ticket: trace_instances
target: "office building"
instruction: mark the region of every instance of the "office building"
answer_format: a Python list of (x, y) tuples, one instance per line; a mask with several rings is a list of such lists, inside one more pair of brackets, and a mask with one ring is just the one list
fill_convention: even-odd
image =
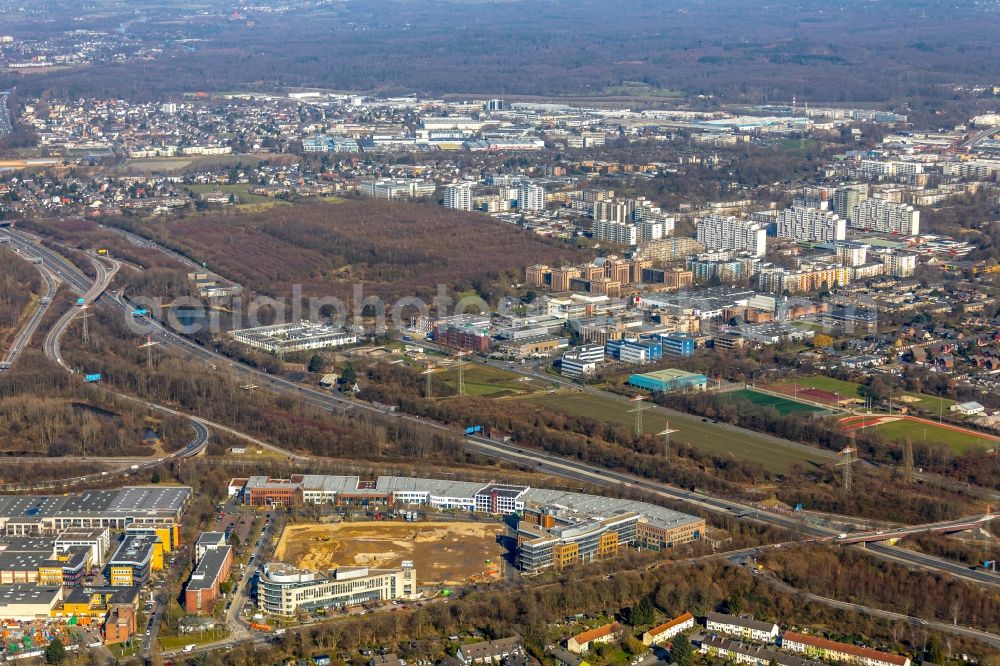
[(886, 199), (876, 198), (870, 198), (855, 207), (853, 218), (850, 223), (852, 228), (906, 236), (915, 236), (919, 234), (920, 224), (920, 212), (911, 205), (893, 202)]
[(209, 548), (200, 559), (197, 566), (192, 573), (185, 589), (185, 611), (191, 614), (211, 613), (214, 605), (219, 597), (221, 584), (229, 579), (233, 560), (233, 552), (231, 546)]
[(227, 540), (225, 532), (219, 532), (207, 531), (201, 533), (195, 543), (194, 560), (196, 562), (200, 561), (209, 550), (226, 547)]
[(108, 576), (110, 584), (115, 587), (141, 586), (149, 580), (151, 572), (162, 570), (164, 566), (163, 544), (158, 537), (126, 535), (108, 561)]
[(688, 333), (670, 333), (665, 335), (660, 336), (663, 354), (671, 356), (689, 357), (694, 355), (696, 344), (696, 336)]
[(444, 207), (457, 210), (470, 211), (473, 209), (472, 200), (472, 191), (474, 184), (470, 182), (463, 182), (465, 183), (451, 184), (444, 186), (443, 201)]
[(357, 342), (357, 336), (346, 331), (341, 327), (315, 323), (303, 320), (303, 321), (244, 329), (230, 331), (230, 335), (235, 341), (247, 346), (280, 356), (289, 353), (350, 345)]
[(794, 206), (779, 212), (777, 219), (777, 237), (797, 241), (814, 241), (827, 242), (844, 240), (846, 236), (846, 221), (842, 219), (835, 213), (828, 210), (813, 207)]
[(763, 256), (766, 251), (766, 227), (760, 223), (731, 216), (711, 215), (700, 219), (696, 223), (697, 241), (711, 250), (729, 250), (744, 251), (756, 256)]
[(582, 379), (594, 375), (605, 357), (605, 350), (604, 345), (594, 344), (596, 345), (583, 345), (572, 349), (562, 355), (560, 367), (560, 373), (564, 376), (574, 379)]
[(280, 562), (270, 562), (263, 567), (258, 580), (258, 609), (266, 614), (286, 617), (293, 616), (300, 610), (309, 611), (317, 609), (342, 608), (364, 604), (411, 598), (418, 593), (415, 569), (405, 563), (401, 569), (371, 569), (364, 567), (340, 567), (325, 573), (306, 571)]
[(545, 207), (545, 191), (543, 187), (529, 182), (523, 182), (518, 186), (517, 193), (517, 202), (519, 211), (542, 211)]

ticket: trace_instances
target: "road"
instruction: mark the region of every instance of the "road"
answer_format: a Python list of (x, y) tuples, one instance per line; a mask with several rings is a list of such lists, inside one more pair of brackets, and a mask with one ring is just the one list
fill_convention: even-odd
[[(803, 523), (789, 516), (758, 511), (749, 505), (690, 492), (663, 483), (533, 450), (520, 449), (515, 445), (482, 437), (465, 437), (466, 448), (482, 455), (503, 460), (563, 477), (611, 488), (630, 487), (713, 512), (734, 516), (744, 512), (755, 513), (754, 517), (747, 519), (791, 530), (817, 540), (828, 540), (838, 535), (833, 530)], [(404, 421), (417, 427), (457, 434), (456, 428), (413, 415), (385, 410), (371, 404), (339, 396), (329, 392), (298, 384), (234, 362), (222, 355), (202, 347), (152, 320), (145, 320), (146, 330), (155, 341), (168, 345), (178, 354), (216, 369), (226, 369), (249, 383), (276, 394), (296, 397), (310, 404), (341, 413), (352, 410), (382, 419)], [(968, 581), (990, 585), (1000, 585), (1000, 578), (990, 572), (972, 571), (962, 565), (883, 544), (868, 546), (869, 552), (884, 558), (931, 570), (950, 574)], [(86, 291), (90, 281), (66, 261), (46, 248), (40, 248), (39, 253), (50, 269), (78, 274), (71, 278), (82, 284), (80, 291)], [(116, 309), (123, 317), (131, 317), (132, 308), (129, 304), (106, 292), (97, 300), (100, 305)], [(144, 403), (152, 408), (176, 411), (151, 403)], [(21, 233), (11, 231), (12, 237)]]
[(40, 298), (33, 311), (14, 339), (6, 354), (0, 362), (0, 372), (4, 372), (10, 368), (28, 345), (47, 311), (56, 292), (57, 284), (51, 273), (41, 264), (35, 264), (44, 281), (46, 288), (45, 292)]
[(994, 134), (1000, 132), (1000, 126), (993, 126), (980, 131), (971, 135), (957, 145), (958, 149), (972, 148), (979, 143), (987, 139)]

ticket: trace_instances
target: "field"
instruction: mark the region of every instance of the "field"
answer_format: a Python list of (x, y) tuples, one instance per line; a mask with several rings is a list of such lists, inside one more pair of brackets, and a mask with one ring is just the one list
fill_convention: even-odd
[(1000, 438), (951, 425), (935, 423), (929, 420), (906, 416), (871, 415), (846, 417), (839, 422), (839, 427), (844, 430), (861, 430), (867, 427), (871, 428), (884, 437), (901, 442), (907, 439), (913, 442), (922, 442), (944, 444), (956, 453), (962, 453), (968, 450), (981, 449), (1000, 444)]
[(413, 560), (419, 585), (459, 585), (500, 579), (503, 548), (496, 542), (496, 536), (505, 532), (504, 525), (496, 523), (464, 522), (426, 522), (410, 523), (377, 521), (350, 523), (289, 525), (283, 532), (275, 551), (276, 559), (307, 569), (320, 571), (339, 566), (368, 566), (374, 568), (398, 567), (403, 560)]
[(841, 380), (821, 375), (814, 375), (792, 379), (792, 382), (803, 388), (812, 389), (838, 394), (842, 399), (851, 398), (862, 398), (862, 385), (854, 382)]
[(249, 193), (249, 185), (245, 184), (223, 185), (197, 184), (184, 186), (190, 191), (196, 194), (203, 194), (209, 192), (218, 190), (227, 193), (235, 194), (240, 204), (271, 204), (275, 203), (275, 199), (268, 197)]
[[(493, 367), (476, 364), (467, 364), (464, 369), (464, 387), (466, 395), (490, 397), (501, 397), (537, 391), (548, 385), (541, 380), (524, 376)], [(458, 373), (457, 368), (436, 374), (435, 379), (441, 380), (453, 389), (457, 390), (458, 382)]]
[(780, 415), (788, 415), (794, 413), (822, 413), (827, 411), (809, 404), (751, 389), (741, 389), (724, 394), (732, 400), (741, 399), (746, 400), (757, 406), (774, 408)]
[[(758, 463), (770, 471), (784, 474), (794, 462), (808, 469), (834, 461), (836, 454), (811, 447), (783, 442), (758, 433), (704, 421), (698, 416), (670, 413), (669, 420), (671, 429), (678, 430), (674, 437), (708, 453), (719, 456), (732, 455), (737, 458)], [(574, 392), (536, 395), (524, 399), (541, 406), (575, 416), (584, 416), (617, 423), (630, 428), (634, 423), (634, 416), (628, 413), (629, 406), (610, 398)], [(666, 416), (663, 411), (649, 411), (644, 417), (644, 430), (652, 434), (663, 430)]]

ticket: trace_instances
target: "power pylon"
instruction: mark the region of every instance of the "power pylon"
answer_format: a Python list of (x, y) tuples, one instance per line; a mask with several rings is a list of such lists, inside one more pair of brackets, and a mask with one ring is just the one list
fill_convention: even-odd
[(839, 452), (841, 458), (835, 465), (842, 467), (842, 487), (845, 493), (849, 493), (852, 489), (853, 474), (852, 469), (854, 463), (858, 460), (856, 457), (857, 449), (854, 445), (854, 437), (852, 432), (852, 443)]
[(82, 321), (82, 343), (86, 344), (90, 341), (89, 334), (88, 319), (94, 315), (88, 312), (83, 314), (79, 317)]
[(428, 367), (420, 373), (426, 376), (425, 398), (432, 398), (432, 375), (440, 370), (438, 368), (432, 365), (428, 365)]
[(664, 459), (670, 459), (670, 435), (678, 430), (672, 428), (671, 430), (668, 419), (665, 423), (665, 429), (657, 434), (664, 436)]
[(151, 369), (153, 364), (152, 353), (152, 348), (160, 343), (158, 342), (152, 341), (151, 336), (147, 334), (147, 341), (138, 347), (141, 349), (146, 349), (147, 357), (147, 369)]
[(912, 441), (907, 438), (904, 443), (903, 460), (904, 475), (905, 479), (908, 483), (914, 482), (915, 478), (914, 459)]
[(635, 407), (628, 412), (635, 414), (635, 428), (634, 433), (637, 438), (644, 433), (642, 415), (646, 405), (643, 401), (647, 398), (643, 396), (635, 396), (629, 401), (635, 403)]
[(464, 379), (464, 364), (463, 358), (470, 353), (466, 351), (455, 354), (458, 358), (458, 396), (465, 396)]

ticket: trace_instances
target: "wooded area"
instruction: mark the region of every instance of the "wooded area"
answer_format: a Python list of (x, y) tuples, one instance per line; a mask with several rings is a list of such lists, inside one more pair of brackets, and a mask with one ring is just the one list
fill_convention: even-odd
[(28, 306), (45, 291), (41, 276), (34, 266), (6, 246), (0, 246), (0, 358), (5, 354), (10, 341), (16, 333)]

